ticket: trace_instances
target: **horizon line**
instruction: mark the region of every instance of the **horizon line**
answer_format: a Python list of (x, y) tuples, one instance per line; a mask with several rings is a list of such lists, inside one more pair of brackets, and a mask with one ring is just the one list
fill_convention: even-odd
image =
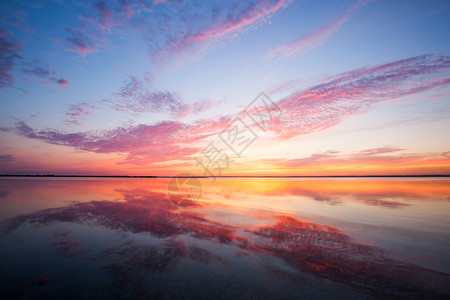
[(409, 175), (341, 175), (235, 175), (213, 176), (203, 176), (199, 175), (185, 176), (168, 176), (146, 175), (66, 175), (44, 174), (0, 174), (0, 177), (60, 177), (71, 178), (69, 177), (78, 178), (377, 178), (390, 177), (394, 178), (409, 177), (450, 177), (450, 174), (431, 174), (421, 175), (417, 174)]

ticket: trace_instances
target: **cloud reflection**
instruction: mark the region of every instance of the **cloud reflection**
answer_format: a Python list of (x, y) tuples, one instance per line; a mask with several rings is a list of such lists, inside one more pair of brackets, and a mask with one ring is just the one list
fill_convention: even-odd
[(413, 297), (428, 297), (432, 294), (441, 297), (449, 293), (450, 275), (399, 261), (389, 257), (389, 253), (378, 247), (356, 243), (350, 236), (340, 231), (335, 227), (307, 222), (291, 217), (281, 217), (275, 224), (261, 227), (256, 233), (264, 238), (259, 247), (285, 260), (301, 270), (310, 273), (355, 287), (362, 290), (369, 288), (377, 297), (385, 297), (390, 294), (408, 298)]
[[(243, 256), (256, 258), (261, 255), (269, 255), (285, 261), (299, 271), (345, 284), (356, 289), (379, 297), (394, 296), (419, 298), (424, 296), (443, 297), (450, 294), (450, 275), (396, 259), (387, 250), (368, 244), (362, 243), (338, 228), (306, 221), (287, 215), (274, 215), (272, 224), (265, 225), (232, 225), (214, 220), (207, 211), (212, 204), (204, 204), (193, 207), (181, 207), (167, 198), (165, 194), (141, 189), (124, 189), (118, 190), (122, 195), (122, 201), (93, 201), (73, 204), (68, 206), (47, 209), (16, 217), (4, 224), (4, 233), (8, 234), (23, 225), (28, 224), (39, 226), (65, 222), (71, 222), (101, 228), (107, 228), (125, 234), (150, 234), (162, 242), (139, 244), (130, 242), (104, 250), (100, 256), (90, 258), (101, 263), (124, 288), (141, 273), (150, 272), (170, 272), (184, 259), (188, 258), (203, 264), (208, 264), (213, 260), (220, 261), (221, 256), (204, 247), (204, 242), (212, 242), (212, 246), (226, 244), (234, 249), (236, 261)], [(54, 244), (59, 254), (73, 256), (83, 253), (83, 248), (70, 232), (58, 232), (55, 236), (59, 241)], [(186, 237), (190, 237), (194, 243), (188, 244), (182, 240)]]

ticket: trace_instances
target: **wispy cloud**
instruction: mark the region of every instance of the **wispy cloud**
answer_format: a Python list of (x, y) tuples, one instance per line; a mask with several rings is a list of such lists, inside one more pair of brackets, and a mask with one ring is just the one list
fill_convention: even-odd
[(337, 31), (338, 31), (341, 26), (347, 22), (355, 11), (370, 1), (362, 0), (358, 0), (357, 2), (349, 7), (342, 16), (339, 17), (334, 20), (328, 22), (313, 32), (291, 43), (279, 46), (271, 51), (269, 55), (270, 58), (280, 58), (278, 59), (289, 57), (295, 55), (299, 55), (304, 54), (312, 50), (321, 46), (326, 43), (329, 38)]
[(76, 29), (66, 28), (66, 32), (70, 35), (66, 39), (69, 43), (70, 47), (69, 50), (80, 54), (83, 56), (85, 56), (90, 53), (98, 52), (98, 47), (94, 41), (92, 33), (87, 33), (80, 31), (82, 30)]
[(34, 34), (35, 30), (28, 25), (27, 20), (27, 13), (19, 9), (9, 7), (9, 5), (14, 4), (11, 2), (0, 2), (2, 13), (0, 16), (0, 23), (6, 26), (11, 26), (21, 30), (23, 32), (29, 34)]
[(15, 64), (17, 60), (22, 58), (19, 54), (22, 50), (22, 43), (14, 37), (12, 33), (5, 28), (0, 25), (0, 89), (2, 88), (11, 86), (13, 84), (14, 78), (11, 73)]
[(340, 153), (339, 151), (337, 151), (329, 150), (324, 152), (318, 153), (316, 153), (304, 158), (288, 159), (274, 160), (270, 159), (266, 160), (266, 162), (275, 163), (279, 165), (293, 167), (297, 167), (314, 164), (319, 163), (320, 163), (338, 158)]
[(12, 155), (6, 154), (8, 155), (0, 155), (0, 162), (11, 162), (15, 160), (15, 157)]
[(101, 101), (92, 101), (88, 103), (83, 102), (76, 105), (71, 105), (65, 115), (70, 117), (66, 120), (66, 124), (79, 125), (82, 117), (88, 115), (94, 108), (99, 109), (106, 106), (120, 112), (136, 116), (144, 114), (167, 114), (173, 118), (180, 118), (200, 113), (208, 110), (217, 105), (223, 103), (223, 100), (217, 101), (210, 99), (201, 100), (190, 104), (178, 93), (171, 91), (161, 91), (153, 88), (149, 78), (140, 79), (134, 76), (130, 76), (117, 91), (111, 94), (111, 96)]
[[(339, 151), (329, 150), (324, 152), (312, 154), (304, 158), (286, 159), (276, 159), (278, 160), (268, 159), (264, 161), (287, 167), (294, 168), (312, 165), (330, 165), (339, 163), (354, 164), (372, 162), (385, 162), (394, 160), (404, 162), (405, 159), (415, 158), (418, 156), (404, 155), (396, 155), (392, 156), (392, 152), (400, 152), (404, 150), (399, 148), (391, 147), (385, 146), (387, 147), (382, 147), (362, 150), (348, 154), (343, 153)], [(382, 155), (384, 154), (390, 154), (388, 155)]]
[(116, 2), (99, 1), (94, 4), (78, 4), (83, 12), (82, 17), (77, 25), (66, 28), (68, 36), (64, 37), (69, 44), (68, 50), (84, 56), (99, 51), (108, 39), (109, 34), (119, 33), (123, 30), (127, 30), (127, 35), (140, 35), (148, 46), (149, 54), (154, 62), (163, 62), (175, 57), (182, 62), (196, 60), (204, 54), (221, 43), (240, 34), (267, 22), (278, 12), (287, 6), (292, 0), (230, 1), (219, 3), (214, 2), (196, 3), (197, 2), (159, 1), (121, 0)]
[(166, 91), (157, 91), (151, 88), (149, 83), (141, 80), (131, 75), (130, 79), (116, 92), (112, 96), (109, 100), (115, 110), (131, 113), (137, 113), (154, 112), (159, 113), (168, 112), (177, 115), (185, 111), (187, 106), (181, 97), (175, 93)]
[[(123, 21), (130, 19), (131, 15), (131, 9), (130, 2), (125, 0), (114, 2), (99, 1), (94, 3), (78, 3), (80, 11), (82, 11), (79, 24), (75, 25), (75, 24), (65, 28), (66, 33), (69, 34), (65, 38), (69, 45), (68, 50), (79, 54), (84, 57), (89, 54), (98, 52), (108, 38), (108, 35), (112, 33), (112, 28), (124, 25), (130, 25)], [(124, 17), (126, 13), (128, 17)]]
[(57, 78), (58, 74), (54, 70), (53, 72), (49, 66), (45, 66), (39, 61), (34, 61), (31, 63), (27, 63), (29, 67), (21, 69), (22, 73), (47, 80), (41, 83), (47, 85), (50, 81), (61, 86), (67, 86), (70, 84), (69, 83), (66, 79), (62, 78)]
[(109, 23), (113, 16), (112, 13), (111, 9), (107, 3), (103, 1), (94, 4), (94, 8), (98, 10), (99, 17), (101, 26), (103, 30), (109, 30), (110, 25)]
[[(42, 141), (51, 144), (71, 147), (75, 149), (97, 153), (122, 153), (129, 154), (124, 163), (144, 164), (163, 161), (174, 160), (186, 160), (188, 156), (196, 153), (201, 149), (194, 145), (205, 138), (218, 133), (229, 124), (231, 118), (225, 117), (216, 121), (208, 120), (198, 121), (193, 124), (185, 124), (180, 122), (170, 121), (165, 121), (152, 125), (141, 124), (132, 126), (122, 126), (108, 130), (68, 133), (58, 130), (35, 130), (23, 121), (17, 123), (15, 128), (1, 128), (2, 131), (13, 132), (21, 136)], [(73, 114), (80, 115), (87, 113), (81, 107), (73, 107)]]
[(28, 68), (22, 69), (22, 72), (26, 74), (32, 75), (41, 78), (46, 78), (51, 76), (55, 76), (57, 74), (54, 72), (49, 70), (49, 69), (42, 66), (34, 66), (32, 69)]
[(364, 175), (369, 169), (372, 174), (427, 174), (433, 173), (436, 174), (447, 174), (450, 161), (449, 157), (441, 153), (420, 153), (422, 154), (408, 153), (407, 149), (403, 149), (392, 147), (381, 147), (379, 148), (367, 149), (348, 153), (344, 153), (339, 151), (328, 151), (312, 154), (306, 157), (290, 159), (266, 159), (260, 162), (266, 163), (292, 171), (301, 170), (302, 174), (313, 174), (319, 170), (323, 175), (323, 170), (327, 170), (329, 175), (346, 175), (355, 174)]
[(271, 15), (279, 10), (284, 6), (290, 2), (282, 0), (273, 1), (267, 1), (255, 2), (251, 2), (245, 7), (234, 15), (229, 15), (225, 18), (218, 13), (212, 22), (212, 26), (193, 34), (189, 34), (182, 39), (178, 44), (183, 45), (189, 44), (191, 42), (198, 42), (214, 38), (218, 38), (238, 32), (242, 32), (256, 25), (260, 22), (266, 22)]
[(177, 145), (177, 141), (182, 140), (184, 136), (183, 134), (189, 127), (181, 123), (173, 122), (163, 122), (153, 125), (147, 125), (141, 124), (136, 126), (124, 127), (118, 127), (110, 130), (72, 133), (67, 133), (57, 130), (42, 130), (36, 131), (24, 122), (20, 122), (12, 131), (24, 137), (35, 139), (51, 144), (67, 146), (80, 150), (98, 153), (128, 153), (132, 159), (144, 155), (153, 161), (159, 161), (171, 159), (175, 152), (175, 149), (181, 149), (181, 145)]
[[(338, 124), (351, 116), (368, 111), (374, 103), (391, 99), (414, 95), (433, 89), (449, 85), (448, 70), (450, 66), (450, 59), (445, 56), (424, 55), (387, 64), (357, 70), (341, 74), (277, 102), (282, 111), (281, 115), (268, 123), (268, 128), (280, 137), (287, 138), (322, 130)], [(174, 121), (166, 121), (151, 125), (144, 124), (117, 127), (109, 130), (69, 133), (57, 130), (37, 130), (20, 121), (15, 128), (3, 129), (30, 138), (52, 144), (68, 146), (76, 149), (98, 153), (127, 153), (127, 163), (146, 163), (176, 159), (185, 161), (188, 156), (198, 151), (198, 142), (220, 132), (233, 120), (233, 115), (216, 120), (201, 120), (191, 124)], [(134, 77), (116, 94), (139, 107), (131, 111), (149, 111), (159, 105), (157, 109), (169, 112), (179, 112), (179, 106), (186, 108), (184, 102), (173, 99), (171, 95), (162, 93), (159, 97), (154, 98), (156, 94), (147, 89), (143, 83)], [(391, 147), (364, 150), (357, 154), (360, 159), (375, 160), (382, 154), (387, 154), (403, 150)], [(326, 152), (304, 159), (287, 161), (292, 166), (333, 159), (340, 153), (334, 152)], [(84, 103), (71, 107), (67, 115), (72, 118), (89, 114), (92, 108), (89, 103)], [(195, 105), (191, 108), (198, 111), (207, 108), (209, 103)], [(406, 161), (412, 157), (405, 157)]]
[(92, 110), (94, 110), (96, 107), (95, 103), (90, 103), (82, 102), (84, 103), (72, 104), (70, 105), (67, 112), (65, 113), (68, 118), (69, 119), (66, 119), (65, 123), (69, 125), (80, 125), (80, 119), (84, 117), (85, 116), (90, 115)]
[(129, 19), (133, 16), (134, 12), (131, 6), (131, 3), (127, 0), (119, 0), (119, 2), (122, 6), (124, 11), (127, 18), (128, 19)]
[(305, 90), (296, 92), (284, 99), (280, 100), (277, 104), (283, 112), (279, 117), (273, 119), (271, 123), (271, 130), (281, 137), (287, 138), (319, 131), (338, 124), (350, 117), (368, 111), (373, 104), (384, 101), (418, 94), (450, 85), (450, 58), (446, 56), (423, 55), (390, 63), (343, 73)]
[[(234, 7), (227, 13), (221, 13), (213, 9), (211, 12), (211, 23), (196, 32), (188, 32), (181, 38), (172, 38), (162, 52), (172, 55), (180, 52), (194, 45), (200, 46), (196, 54), (195, 60), (214, 47), (224, 39), (238, 36), (238, 35), (266, 22), (276, 13), (287, 6), (292, 1), (288, 0), (267, 0), (258, 2), (248, 2), (245, 6), (238, 8)], [(161, 57), (161, 52), (155, 55), (154, 57)]]
[(373, 148), (371, 149), (362, 150), (358, 153), (360, 154), (368, 156), (373, 155), (384, 154), (402, 151), (406, 149), (403, 149), (394, 147), (390, 147), (386, 146), (386, 147)]
[(298, 82), (294, 81), (295, 80), (291, 80), (289, 81), (283, 82), (271, 85), (266, 88), (265, 91), (270, 94), (275, 94), (279, 92), (288, 90), (293, 89), (297, 84), (298, 86)]
[(204, 99), (206, 100), (201, 100), (185, 106), (185, 108), (184, 112), (182, 112), (180, 116), (184, 117), (193, 114), (198, 114), (208, 110), (220, 104), (225, 102), (225, 100), (224, 99), (215, 101), (210, 99)]

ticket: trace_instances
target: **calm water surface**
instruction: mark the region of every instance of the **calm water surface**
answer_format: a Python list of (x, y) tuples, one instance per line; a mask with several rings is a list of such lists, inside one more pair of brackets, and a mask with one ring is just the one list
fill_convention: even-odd
[[(398, 298), (450, 298), (450, 180), (439, 178), (417, 179), (322, 179), (238, 178), (217, 180), (201, 179), (202, 193), (200, 199), (168, 197), (168, 179), (72, 178), (2, 178), (0, 182), (0, 299), (13, 299), (260, 299), (338, 298), (347, 299)], [(185, 183), (180, 190), (189, 194), (194, 190)]]

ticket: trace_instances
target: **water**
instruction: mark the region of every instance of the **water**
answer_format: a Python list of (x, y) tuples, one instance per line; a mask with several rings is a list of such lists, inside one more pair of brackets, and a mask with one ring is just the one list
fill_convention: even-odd
[(257, 299), (340, 298), (345, 299), (398, 298), (450, 298), (450, 180), (441, 178), (413, 179), (395, 178), (384, 179), (352, 178), (342, 179), (238, 178), (216, 180), (200, 179), (202, 196), (191, 198), (193, 188), (180, 181), (182, 194), (168, 190), (168, 179), (72, 178), (2, 178), (0, 184), (0, 299), (27, 299), (53, 298), (62, 299)]

